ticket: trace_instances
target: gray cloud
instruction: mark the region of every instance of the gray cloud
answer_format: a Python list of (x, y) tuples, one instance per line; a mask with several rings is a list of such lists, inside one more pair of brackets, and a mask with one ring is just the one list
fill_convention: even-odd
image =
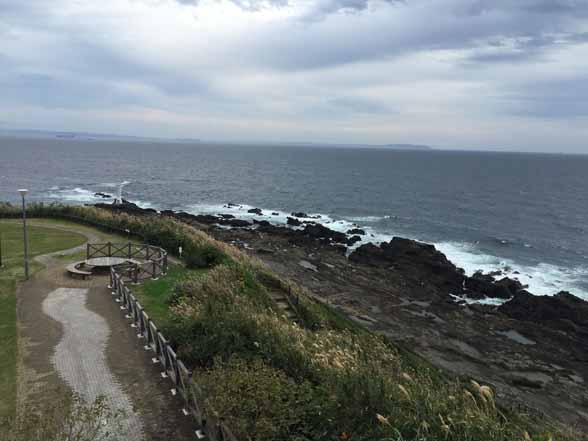
[(394, 112), (390, 106), (380, 101), (371, 99), (352, 97), (341, 96), (327, 100), (327, 102), (331, 107), (335, 108), (344, 113), (349, 114), (386, 114), (388, 115)]
[(506, 94), (505, 97), (510, 103), (513, 114), (551, 119), (563, 119), (588, 117), (588, 74), (571, 78), (558, 80), (538, 81), (532, 81)]
[[(247, 11), (258, 11), (264, 9), (276, 7), (285, 7), (290, 4), (289, 0), (227, 0), (240, 8)], [(199, 0), (174, 0), (183, 5), (195, 6), (199, 6), (202, 2)]]
[[(458, 143), (475, 144), (476, 133), (487, 135), (483, 127), (506, 124), (503, 119), (515, 115), (531, 127), (548, 118), (556, 125), (567, 119), (579, 120), (588, 117), (585, 76), (580, 73), (588, 69), (588, 2), (569, 0), (448, 0), (441, 2), (425, 0), (314, 0), (304, 4), (287, 0), (106, 0), (93, 10), (90, 2), (23, 0), (0, 0), (0, 119), (16, 125), (15, 107), (24, 106), (40, 120), (80, 123), (70, 112), (96, 111), (103, 115), (100, 127), (117, 123), (122, 113), (131, 121), (148, 118), (150, 130), (198, 137), (243, 136), (259, 126), (270, 136), (283, 139), (303, 131), (325, 138), (339, 136), (338, 120), (362, 137), (358, 142), (378, 142), (399, 134), (404, 138), (426, 143), (446, 135), (449, 126)], [(205, 13), (225, 1), (235, 4), (226, 20), (222, 14), (212, 15), (213, 25), (208, 24)], [(575, 121), (579, 146), (584, 125)]]

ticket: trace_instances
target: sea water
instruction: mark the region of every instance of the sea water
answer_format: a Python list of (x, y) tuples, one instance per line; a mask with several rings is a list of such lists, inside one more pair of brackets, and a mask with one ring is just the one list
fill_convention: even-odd
[[(125, 198), (144, 207), (181, 210), (193, 213), (230, 213), (238, 217), (263, 219), (284, 225), (290, 212), (299, 211), (322, 217), (318, 220), (331, 228), (343, 232), (358, 225), (368, 233), (360, 243), (385, 241), (394, 236), (402, 236), (432, 243), (466, 272), (499, 270), (526, 283), (534, 294), (553, 294), (563, 289), (588, 299), (588, 156), (450, 151), (398, 151), (370, 148), (339, 148), (331, 146), (288, 146), (145, 142), (126, 142), (67, 139), (21, 139), (0, 137), (0, 200), (18, 201), (17, 188), (29, 187), (31, 201), (82, 203), (112, 201), (93, 195), (98, 191)], [(264, 216), (256, 216), (246, 212), (251, 207), (263, 208)], [(227, 208), (228, 201), (242, 206)]]

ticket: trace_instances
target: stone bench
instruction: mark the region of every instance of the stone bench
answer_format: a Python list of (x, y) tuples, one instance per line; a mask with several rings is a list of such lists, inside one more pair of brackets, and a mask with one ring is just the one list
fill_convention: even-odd
[(76, 262), (71, 264), (66, 267), (67, 272), (73, 277), (79, 277), (85, 279), (92, 275), (91, 267), (86, 266), (84, 261), (79, 261), (81, 262)]

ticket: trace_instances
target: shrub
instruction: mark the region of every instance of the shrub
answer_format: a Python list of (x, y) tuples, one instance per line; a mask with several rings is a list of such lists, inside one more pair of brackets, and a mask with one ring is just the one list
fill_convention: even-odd
[(184, 254), (184, 259), (188, 268), (194, 269), (199, 268), (210, 268), (225, 262), (227, 261), (227, 256), (220, 250), (216, 247), (210, 244), (203, 245), (197, 246), (192, 245), (187, 248)]
[(296, 382), (280, 371), (259, 360), (247, 361), (237, 358), (231, 358), (228, 362), (217, 362), (212, 369), (199, 373), (199, 378), (204, 398), (205, 408), (218, 416), (222, 415), (238, 439), (262, 441), (290, 440), (295, 441), (307, 441), (319, 439), (321, 434), (316, 432), (318, 426), (317, 419), (322, 418), (317, 412), (317, 403), (325, 402), (327, 398), (305, 381)]

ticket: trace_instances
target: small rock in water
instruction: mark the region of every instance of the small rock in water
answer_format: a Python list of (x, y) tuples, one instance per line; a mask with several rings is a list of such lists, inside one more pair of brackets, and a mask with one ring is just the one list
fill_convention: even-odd
[(261, 209), (257, 208), (251, 208), (253, 209), (249, 209), (248, 212), (249, 213), (260, 215), (264, 214), (263, 213)]

